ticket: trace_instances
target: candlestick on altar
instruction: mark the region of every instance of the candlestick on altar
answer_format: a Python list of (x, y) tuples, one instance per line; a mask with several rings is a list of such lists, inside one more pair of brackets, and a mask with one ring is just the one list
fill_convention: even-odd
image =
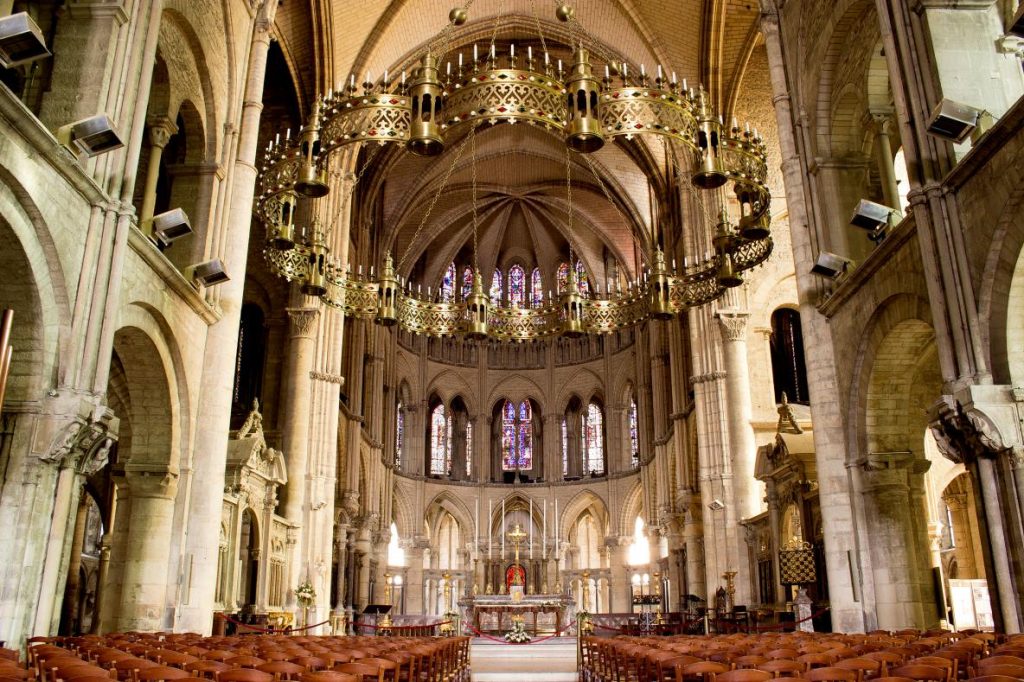
[(506, 500), (502, 499), (501, 511), (502, 517), (501, 532), (502, 530), (501, 551), (501, 559), (504, 560), (505, 558), (505, 542), (506, 522), (505, 501)]
[(534, 536), (532, 516), (533, 506), (533, 502), (531, 498), (529, 508), (529, 518), (530, 556), (530, 560), (533, 560), (534, 556)]
[(488, 504), (488, 537), (487, 541), (488, 545), (488, 558), (489, 560), (493, 559), (493, 544), (491, 535), (492, 535), (493, 504), (493, 500), (489, 499)]
[(479, 543), (479, 497), (475, 501), (475, 517), (474, 540), (474, 544)]
[(547, 555), (547, 537), (546, 533), (547, 515), (547, 503), (545, 498), (543, 508), (542, 549), (542, 559), (546, 561)]
[(556, 499), (554, 503), (554, 530), (553, 535), (555, 543), (555, 547), (556, 557), (557, 558), (558, 547), (559, 531), (558, 499)]

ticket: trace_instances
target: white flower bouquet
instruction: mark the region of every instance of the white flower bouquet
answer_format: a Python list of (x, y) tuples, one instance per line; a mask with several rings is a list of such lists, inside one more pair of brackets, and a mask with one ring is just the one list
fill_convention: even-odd
[(513, 621), (513, 628), (503, 636), (506, 642), (522, 644), (530, 642), (532, 638), (526, 630), (522, 618), (518, 618)]
[(295, 595), (298, 602), (301, 606), (306, 607), (312, 606), (315, 601), (317, 595), (315, 589), (309, 581), (298, 584), (295, 590)]

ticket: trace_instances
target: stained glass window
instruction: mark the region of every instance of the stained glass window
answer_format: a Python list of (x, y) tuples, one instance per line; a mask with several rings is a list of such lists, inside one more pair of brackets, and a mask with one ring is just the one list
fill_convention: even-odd
[(466, 454), (466, 460), (465, 465), (467, 478), (471, 477), (472, 473), (473, 434), (473, 422), (467, 420), (465, 432), (465, 440), (466, 444), (465, 448)]
[(567, 283), (568, 281), (569, 267), (568, 263), (564, 262), (559, 265), (557, 273), (557, 289), (559, 294), (563, 293), (566, 289)]
[(463, 270), (462, 281), (462, 299), (464, 300), (468, 299), (469, 295), (471, 294), (473, 282), (473, 270), (468, 266)]
[(398, 401), (396, 412), (396, 424), (395, 447), (394, 464), (397, 469), (401, 467), (404, 436), (404, 407), (402, 403)]
[(513, 266), (509, 269), (508, 276), (508, 297), (510, 305), (514, 307), (524, 307), (526, 300), (526, 278), (524, 269), (518, 264)]
[(518, 467), (524, 470), (528, 470), (532, 469), (532, 446), (533, 442), (532, 425), (532, 412), (529, 401), (524, 401), (520, 404), (519, 411), (519, 417), (518, 434), (519, 438), (518, 449)]
[(502, 274), (500, 269), (495, 269), (492, 278), (490, 293), (491, 304), (495, 306), (500, 306), (502, 298)]
[(582, 441), (585, 469), (587, 473), (604, 474), (603, 437), (603, 417), (601, 409), (596, 403), (590, 402), (584, 419)]
[(502, 409), (502, 426), (501, 437), (502, 467), (504, 471), (527, 470), (532, 469), (532, 448), (533, 444), (532, 419), (532, 409), (528, 400), (522, 402), (518, 406), (510, 401), (505, 402)]
[(582, 261), (577, 261), (575, 265), (577, 282), (578, 287), (581, 294), (589, 294), (590, 288), (589, 280), (587, 276), (586, 269)]
[(628, 415), (630, 441), (631, 463), (633, 468), (638, 468), (640, 463), (639, 458), (638, 423), (637, 406), (635, 400), (631, 397)]
[(450, 424), (443, 404), (438, 404), (431, 413), (431, 445), (430, 474), (435, 475), (447, 475), (449, 458), (449, 438)]
[(445, 272), (442, 281), (440, 295), (441, 293), (441, 301), (445, 303), (450, 303), (455, 301), (455, 285), (456, 271), (454, 262), (451, 262)]
[(516, 449), (516, 428), (515, 424), (516, 412), (515, 405), (510, 401), (506, 401), (503, 408), (501, 439), (502, 465), (504, 471), (514, 471), (516, 467), (517, 456)]
[(562, 457), (563, 478), (568, 475), (568, 436), (567, 421), (565, 417), (562, 417), (561, 422)]
[(534, 268), (531, 278), (531, 302), (534, 307), (541, 307), (543, 304), (543, 288), (540, 268)]

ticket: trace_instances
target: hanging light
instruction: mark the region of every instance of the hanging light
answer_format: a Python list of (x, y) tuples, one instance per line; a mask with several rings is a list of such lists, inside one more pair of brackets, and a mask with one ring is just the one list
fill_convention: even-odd
[(314, 241), (308, 252), (306, 259), (306, 266), (305, 279), (300, 287), (301, 293), (308, 296), (321, 297), (327, 293), (326, 259), (328, 251), (319, 230), (314, 229)]
[(467, 320), (466, 337), (471, 340), (485, 340), (488, 335), (488, 312), (489, 300), (483, 291), (482, 275), (479, 269), (475, 269), (473, 273), (473, 281), (470, 295), (466, 298)]
[(593, 75), (588, 51), (581, 47), (575, 51), (573, 71), (566, 85), (568, 120), (566, 131), (566, 144), (575, 151), (583, 153), (592, 153), (603, 147), (604, 142), (598, 110), (600, 95), (600, 83)]
[(664, 254), (661, 249), (656, 247), (651, 271), (650, 284), (650, 310), (652, 318), (660, 320), (668, 320), (673, 318), (675, 314), (671, 300), (671, 289), (672, 281), (666, 266)]
[(394, 268), (391, 253), (386, 253), (385, 263), (378, 281), (378, 304), (376, 322), (387, 327), (395, 325), (398, 321), (398, 299), (400, 287)]
[(296, 192), (306, 197), (313, 198), (319, 198), (327, 195), (329, 191), (325, 170), (318, 167), (320, 154), (320, 114), (321, 100), (317, 99), (314, 105), (307, 124), (302, 130), (299, 150), (302, 157), (302, 161), (294, 187)]
[(584, 323), (584, 298), (580, 292), (576, 275), (575, 268), (570, 265), (567, 278), (567, 285), (560, 298), (562, 326), (561, 335), (567, 338), (577, 338), (585, 334)]
[(273, 248), (283, 251), (287, 251), (293, 249), (295, 245), (294, 238), (295, 227), (294, 222), (294, 216), (296, 205), (296, 198), (294, 193), (288, 192), (280, 203), (276, 222), (269, 241)]
[(728, 180), (728, 176), (721, 158), (721, 124), (712, 111), (707, 99), (707, 94), (702, 88), (698, 97), (698, 129), (699, 167), (692, 177), (692, 183), (697, 187), (703, 189), (715, 189), (725, 184)]
[(411, 121), (407, 149), (420, 156), (436, 156), (443, 152), (445, 145), (441, 133), (439, 118), (443, 105), (443, 90), (438, 77), (437, 58), (429, 52), (423, 58), (422, 63), (412, 84), (410, 94), (412, 102)]

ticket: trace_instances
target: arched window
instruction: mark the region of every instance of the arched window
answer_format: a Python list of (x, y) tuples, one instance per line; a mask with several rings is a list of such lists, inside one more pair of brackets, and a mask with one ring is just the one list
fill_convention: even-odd
[(531, 302), (533, 307), (542, 307), (544, 295), (543, 289), (542, 278), (540, 268), (534, 268), (531, 279)]
[(466, 452), (466, 459), (465, 463), (466, 477), (469, 478), (472, 476), (473, 440), (473, 421), (467, 421), (465, 430)]
[(500, 269), (495, 269), (492, 278), (490, 293), (491, 304), (494, 306), (500, 306), (502, 301), (502, 274)]
[(431, 442), (430, 475), (448, 475), (450, 467), (450, 422), (444, 404), (438, 404), (431, 413)]
[(589, 294), (590, 288), (589, 280), (586, 271), (586, 269), (582, 261), (577, 261), (575, 267), (576, 271), (577, 285), (580, 293), (585, 295)]
[(644, 531), (645, 527), (644, 520), (640, 517), (636, 518), (634, 526), (633, 540), (627, 551), (627, 563), (632, 566), (643, 565), (650, 563), (650, 548), (649, 541)]
[(387, 550), (387, 562), (388, 566), (400, 567), (405, 566), (405, 552), (400, 546), (397, 525), (393, 522), (390, 527), (391, 535)]
[(526, 300), (526, 276), (523, 268), (518, 264), (513, 266), (509, 269), (508, 276), (508, 299), (511, 306), (516, 307), (524, 307)]
[(561, 418), (562, 468), (562, 473), (563, 477), (568, 476), (569, 453), (568, 450), (568, 431), (567, 420), (564, 416)]
[(467, 266), (463, 271), (462, 280), (462, 299), (467, 300), (472, 291), (473, 279), (473, 271), (471, 267)]
[(557, 290), (559, 294), (565, 292), (568, 280), (569, 266), (567, 262), (562, 262), (559, 266), (557, 273)]
[(442, 281), (440, 293), (442, 302), (447, 303), (452, 303), (455, 299), (455, 287), (456, 269), (453, 261), (445, 271)]
[(893, 163), (899, 198), (900, 209), (905, 215), (910, 207), (908, 196), (910, 189), (909, 173), (907, 167), (904, 149), (901, 147), (896, 154)]
[(634, 469), (639, 467), (640, 463), (639, 452), (638, 425), (637, 405), (635, 399), (631, 397), (628, 413), (628, 423), (630, 442), (631, 465)]
[(502, 427), (501, 436), (502, 458), (502, 471), (532, 470), (532, 447), (533, 443), (532, 410), (529, 401), (525, 400), (517, 406), (513, 402), (505, 400), (502, 410)]
[(404, 404), (400, 401), (397, 403), (396, 414), (395, 448), (394, 459), (394, 465), (396, 469), (401, 469), (404, 439)]
[(772, 331), (770, 344), (776, 403), (781, 403), (783, 392), (790, 403), (809, 404), (809, 396), (800, 317), (797, 311), (786, 308), (780, 308), (773, 313), (771, 319)]
[(246, 303), (242, 307), (238, 338), (235, 373), (232, 400), (232, 422), (234, 427), (240, 426), (253, 407), (253, 401), (261, 395), (265, 357), (266, 333), (264, 314), (257, 304)]
[(584, 473), (602, 475), (605, 471), (603, 440), (603, 415), (600, 406), (591, 401), (583, 418), (582, 440), (581, 444), (583, 452)]

